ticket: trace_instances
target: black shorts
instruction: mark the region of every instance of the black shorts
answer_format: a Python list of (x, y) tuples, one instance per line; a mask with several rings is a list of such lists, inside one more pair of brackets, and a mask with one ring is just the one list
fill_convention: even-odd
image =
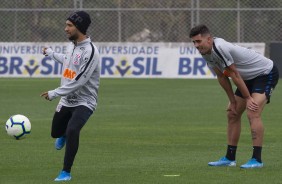
[[(244, 81), (248, 89), (250, 94), (257, 93), (261, 94), (265, 93), (265, 94), (267, 98), (267, 103), (271, 102), (270, 101), (270, 97), (275, 87), (278, 82), (279, 78), (279, 72), (276, 66), (274, 64), (273, 68), (270, 73), (266, 75), (262, 75), (250, 80), (246, 80)], [(241, 93), (238, 88), (237, 88), (235, 92), (235, 95), (243, 98), (242, 94)]]
[(59, 105), (58, 106), (53, 118), (51, 131), (51, 135), (53, 138), (57, 138), (62, 136), (66, 134), (68, 128), (69, 129), (74, 129), (79, 132), (81, 129), (85, 124), (91, 115), (92, 115), (93, 111), (86, 107), (81, 105), (80, 106), (72, 107), (67, 107)]

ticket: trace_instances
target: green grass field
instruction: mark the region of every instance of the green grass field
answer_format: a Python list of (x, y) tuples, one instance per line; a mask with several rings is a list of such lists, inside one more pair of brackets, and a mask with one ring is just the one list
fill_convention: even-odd
[[(271, 103), (266, 106), (263, 116), (265, 128), (265, 139), (263, 151), (263, 159), (265, 167), (261, 169), (243, 170), (238, 167), (233, 168), (214, 168), (207, 165), (208, 161), (214, 161), (225, 155), (226, 145), (226, 119), (225, 111), (227, 104), (227, 97), (215, 80), (153, 79), (102, 79), (99, 94), (99, 104), (97, 110), (82, 130), (79, 150), (72, 171), (72, 180), (68, 183), (91, 184), (191, 184), (207, 183), (211, 184), (266, 183), (276, 184), (282, 182), (282, 163), (281, 159), (282, 147), (282, 125), (281, 107), (282, 101), (282, 88), (280, 83), (274, 92)], [(50, 136), (51, 120), (58, 100), (50, 102), (40, 97), (41, 92), (53, 89), (59, 85), (59, 79), (8, 79), (0, 78), (1, 104), (0, 119), (1, 124), (0, 139), (1, 143), (0, 160), (0, 184), (37, 184), (54, 183), (54, 179), (62, 168), (64, 151), (55, 151), (54, 146), (54, 140)], [(7, 135), (5, 131), (5, 122), (11, 115), (19, 113), (28, 116), (32, 124), (32, 132), (25, 139), (17, 141)], [(237, 153), (237, 162), (238, 166), (244, 163), (250, 158), (252, 153), (251, 140), (248, 123), (244, 117), (241, 137)]]

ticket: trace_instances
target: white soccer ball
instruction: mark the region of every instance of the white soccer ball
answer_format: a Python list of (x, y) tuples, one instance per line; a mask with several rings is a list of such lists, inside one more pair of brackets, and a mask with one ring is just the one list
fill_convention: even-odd
[(29, 120), (26, 116), (19, 114), (15, 115), (14, 115), (9, 118), (6, 123), (6, 130), (7, 134), (16, 138), (17, 140), (23, 138), (26, 134), (30, 134), (31, 130), (31, 124)]

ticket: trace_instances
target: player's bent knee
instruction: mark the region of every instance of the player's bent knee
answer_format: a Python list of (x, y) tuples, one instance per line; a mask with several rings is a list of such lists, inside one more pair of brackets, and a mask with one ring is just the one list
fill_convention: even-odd
[(241, 116), (242, 115), (237, 113), (236, 115), (234, 112), (228, 111), (227, 114), (228, 121), (231, 122), (235, 121), (240, 120)]
[(247, 117), (250, 122), (252, 122), (257, 119), (260, 119), (261, 117), (259, 113), (252, 111), (248, 110), (250, 111), (247, 111)]

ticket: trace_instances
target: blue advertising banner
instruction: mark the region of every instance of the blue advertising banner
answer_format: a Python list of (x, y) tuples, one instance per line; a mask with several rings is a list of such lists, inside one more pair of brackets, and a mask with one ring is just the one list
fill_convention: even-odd
[[(215, 76), (208, 67), (206, 63), (192, 43), (93, 43), (98, 47), (100, 54), (101, 77), (108, 78), (215, 78)], [(51, 60), (50, 57), (45, 57), (42, 53), (42, 49), (45, 47), (51, 47), (55, 52), (62, 53), (66, 53), (68, 42), (47, 42), (42, 43), (38, 42), (32, 43), (25, 42), (21, 43), (0, 42), (0, 77), (60, 77), (62, 72), (61, 69), (61, 64)], [(265, 43), (239, 43), (239, 45), (254, 49), (264, 55), (265, 47)]]

